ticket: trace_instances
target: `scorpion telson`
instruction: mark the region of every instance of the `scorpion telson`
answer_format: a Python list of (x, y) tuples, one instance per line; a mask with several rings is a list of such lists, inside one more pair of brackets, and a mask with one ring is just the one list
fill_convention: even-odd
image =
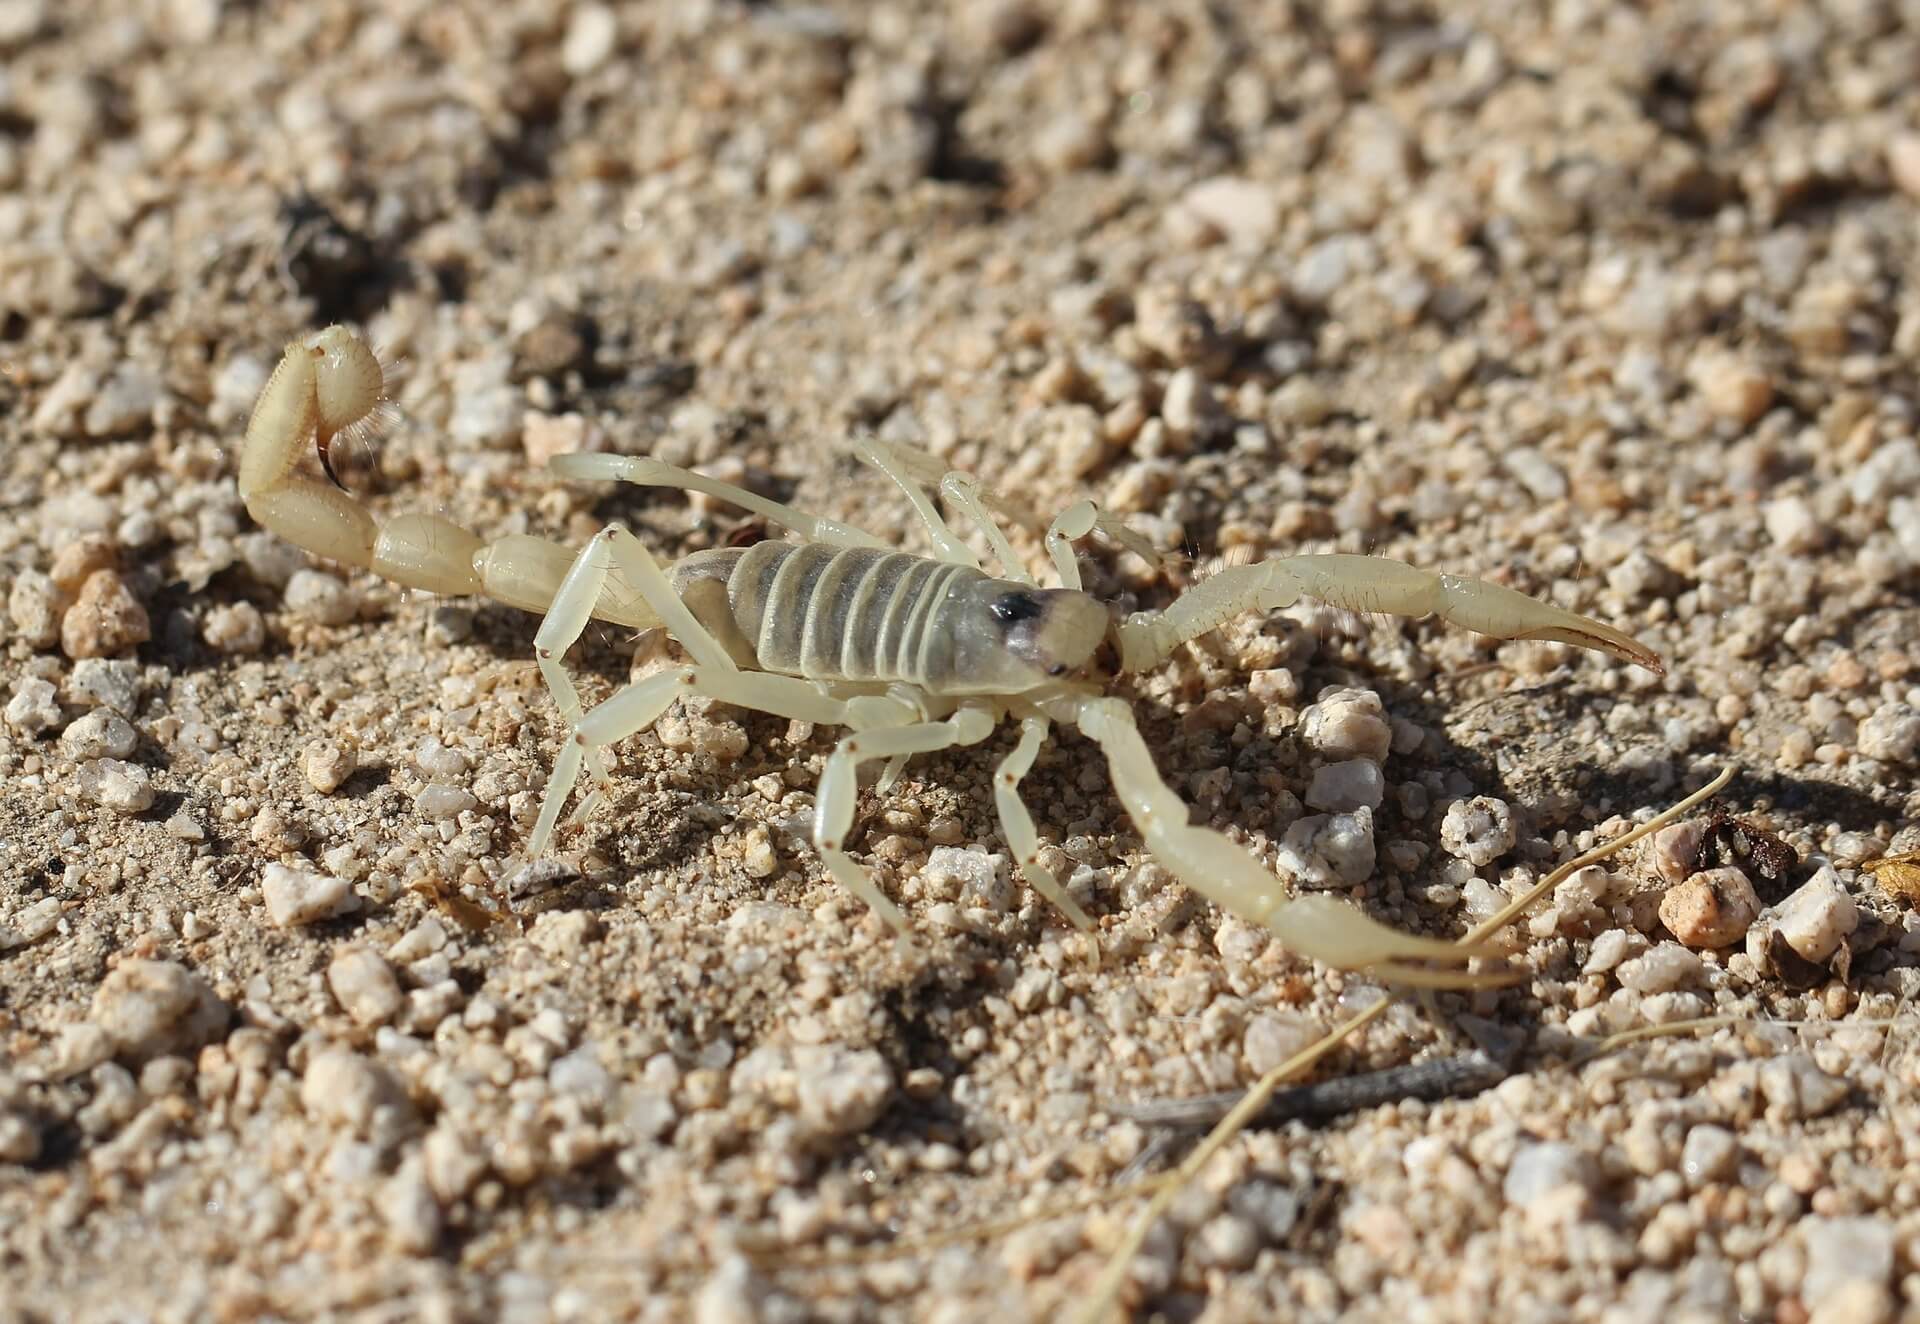
[[(1139, 537), (1081, 501), (1045, 528), (1045, 543), (1063, 588), (1038, 589), (988, 509), (1007, 507), (957, 472), (939, 480), (940, 494), (977, 524), (1003, 574), (991, 579), (915, 481), (926, 460), (871, 441), (856, 452), (894, 482), (925, 524), (935, 555), (899, 553), (873, 534), (652, 459), (599, 454), (559, 456), (555, 473), (701, 492), (737, 504), (797, 539), (697, 552), (665, 568), (620, 525), (609, 526), (578, 551), (524, 534), (487, 541), (436, 515), (375, 516), (348, 493), (295, 471), (304, 449), (320, 448), (384, 404), (381, 364), (353, 332), (333, 326), (289, 345), (254, 409), (239, 460), (239, 491), (257, 522), (306, 549), (429, 593), (479, 594), (545, 614), (535, 638), (537, 662), (568, 729), (530, 841), (531, 856), (544, 852), (583, 770), (596, 785), (575, 814), (581, 818), (608, 799), (610, 745), (651, 725), (679, 696), (700, 695), (790, 718), (849, 728), (827, 761), (816, 798), (813, 839), (830, 874), (904, 933), (907, 920), (845, 849), (861, 764), (885, 760), (884, 790), (910, 755), (978, 743), (1009, 719), (1021, 734), (993, 777), (994, 799), (1010, 846), (1028, 881), (1084, 930), (1091, 920), (1040, 861), (1037, 827), (1017, 791), (1054, 722), (1076, 727), (1103, 751), (1116, 794), (1154, 858), (1187, 886), (1248, 921), (1265, 925), (1297, 954), (1411, 985), (1468, 986), (1488, 982), (1463, 967), (1486, 950), (1402, 934), (1325, 893), (1295, 898), (1263, 862), (1220, 832), (1190, 823), (1187, 805), (1161, 778), (1128, 706), (1085, 674), (1107, 644), (1122, 674), (1156, 666), (1181, 645), (1245, 611), (1272, 611), (1309, 596), (1350, 610), (1439, 618), (1494, 637), (1557, 640), (1661, 671), (1659, 655), (1620, 630), (1496, 585), (1363, 555), (1301, 555), (1230, 568), (1194, 586), (1166, 608), (1118, 617), (1081, 587), (1071, 543), (1097, 529), (1138, 550)], [(634, 627), (665, 626), (692, 660), (642, 678), (587, 711), (560, 660), (594, 617)]]

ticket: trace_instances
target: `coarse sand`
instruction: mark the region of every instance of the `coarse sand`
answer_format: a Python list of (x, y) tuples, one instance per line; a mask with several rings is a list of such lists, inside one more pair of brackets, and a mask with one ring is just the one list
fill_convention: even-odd
[[(618, 745), (612, 799), (531, 870), (524, 849), (563, 728), (532, 664), (533, 616), (405, 591), (307, 556), (254, 527), (236, 495), (233, 458), (254, 395), (291, 337), (345, 320), (399, 364), (392, 426), (334, 447), (334, 469), (359, 501), (577, 545), (616, 517), (667, 558), (765, 533), (712, 499), (556, 480), (544, 462), (577, 448), (659, 456), (926, 549), (912, 512), (844, 444), (864, 432), (930, 452), (1045, 513), (1090, 495), (1169, 554), (1161, 570), (1089, 539), (1088, 587), (1123, 605), (1160, 606), (1212, 566), (1302, 550), (1369, 552), (1503, 583), (1620, 626), (1665, 655), (1665, 678), (1595, 654), (1306, 605), (1232, 624), (1125, 687), (1169, 783), (1299, 888), (1331, 889), (1404, 930), (1455, 937), (1556, 865), (1736, 767), (1712, 817), (1574, 876), (1508, 932), (1520, 984), (1400, 1004), (1325, 1065), (1321, 1078), (1447, 1058), (1469, 1013), (1526, 1042), (1510, 1077), (1476, 1095), (1247, 1132), (1150, 1231), (1123, 1300), (1140, 1320), (1887, 1321), (1920, 1313), (1920, 931), (1912, 867), (1867, 867), (1920, 846), (1920, 392), (1920, 9), (1894, 0), (1429, 5), (1401, 0), (445, 3), (434, 0), (0, 0), (0, 1320), (1053, 1320), (1080, 1304), (1141, 1203), (1121, 1187), (1179, 1157), (1121, 1106), (1240, 1088), (1378, 994), (1190, 896), (1146, 855), (1088, 741), (1059, 736), (1026, 781), (1053, 869), (1098, 921), (1098, 950), (1010, 870), (988, 783), (1014, 737), (916, 761), (886, 794), (863, 794), (852, 849), (911, 919), (914, 950), (826, 876), (808, 838), (829, 731), (706, 703)], [(591, 701), (671, 655), (666, 641), (599, 625), (567, 661)], [(1728, 1020), (1593, 1056), (1607, 1034), (1712, 1016)]]

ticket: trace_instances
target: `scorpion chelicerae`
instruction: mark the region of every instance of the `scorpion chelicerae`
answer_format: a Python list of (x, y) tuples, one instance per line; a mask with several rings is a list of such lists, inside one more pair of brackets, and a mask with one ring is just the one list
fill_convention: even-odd
[[(1097, 528), (1151, 556), (1139, 536), (1082, 501), (1053, 520), (1044, 537), (1061, 586), (1042, 589), (1022, 566), (971, 476), (949, 472), (937, 483), (943, 496), (979, 526), (1003, 573), (990, 577), (922, 491), (909, 457), (873, 441), (857, 451), (903, 490), (930, 534), (934, 556), (905, 554), (855, 526), (806, 514), (717, 479), (642, 457), (564, 454), (551, 467), (562, 476), (684, 488), (735, 503), (799, 539), (696, 552), (665, 568), (621, 525), (610, 525), (579, 551), (521, 534), (488, 541), (437, 515), (377, 516), (342, 488), (296, 470), (304, 447), (316, 447), (324, 464), (334, 438), (385, 408), (385, 371), (370, 347), (339, 325), (290, 343), (253, 410), (239, 461), (239, 492), (258, 523), (307, 550), (433, 594), (482, 594), (545, 615), (535, 639), (537, 663), (570, 731), (546, 789), (528, 854), (544, 853), (582, 770), (597, 783), (576, 814), (582, 818), (607, 797), (609, 745), (654, 723), (679, 696), (702, 696), (794, 719), (849, 728), (828, 759), (816, 797), (813, 840), (830, 874), (904, 934), (907, 920), (846, 850), (861, 764), (886, 759), (883, 789), (911, 755), (979, 743), (1010, 718), (1021, 734), (994, 774), (994, 801), (1025, 878), (1084, 930), (1093, 923), (1040, 860), (1037, 828), (1017, 789), (1053, 724), (1076, 727), (1103, 751), (1117, 795), (1153, 856), (1180, 881), (1230, 912), (1267, 927), (1298, 954), (1403, 983), (1451, 986), (1475, 981), (1458, 967), (1481, 950), (1399, 933), (1330, 895), (1292, 896), (1275, 873), (1221, 832), (1190, 823), (1187, 805), (1161, 778), (1126, 702), (1103, 691), (1100, 675), (1141, 672), (1237, 613), (1280, 609), (1306, 597), (1354, 610), (1439, 618), (1492, 637), (1558, 640), (1661, 671), (1659, 655), (1621, 631), (1489, 582), (1434, 573), (1394, 560), (1350, 554), (1298, 555), (1221, 570), (1162, 609), (1119, 615), (1082, 589), (1072, 543)], [(645, 677), (586, 711), (560, 660), (593, 618), (637, 628), (665, 626), (692, 661)]]

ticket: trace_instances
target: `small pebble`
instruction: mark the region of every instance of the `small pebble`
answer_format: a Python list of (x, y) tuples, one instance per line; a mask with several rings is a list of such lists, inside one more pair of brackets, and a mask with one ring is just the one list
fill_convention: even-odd
[(1308, 748), (1330, 760), (1366, 759), (1376, 763), (1383, 762), (1391, 748), (1392, 731), (1379, 696), (1371, 690), (1337, 689), (1322, 696), (1302, 712), (1299, 729), (1301, 739)]
[(67, 696), (71, 702), (81, 705), (106, 707), (128, 717), (134, 717), (139, 691), (138, 664), (130, 659), (88, 658), (75, 663), (67, 683)]
[(63, 751), (77, 761), (106, 758), (124, 759), (132, 753), (137, 743), (137, 736), (132, 726), (124, 718), (108, 709), (96, 709), (83, 715), (67, 726), (60, 738)]
[(96, 571), (118, 569), (118, 546), (112, 538), (103, 533), (85, 533), (68, 543), (55, 555), (49, 574), (52, 581), (62, 592), (76, 594)]
[(357, 596), (349, 586), (333, 575), (318, 570), (302, 569), (292, 575), (284, 592), (284, 601), (288, 610), (301, 617), (322, 625), (341, 626), (352, 622), (358, 614)]
[(1316, 770), (1305, 797), (1305, 803), (1316, 809), (1342, 812), (1359, 808), (1378, 809), (1384, 799), (1385, 783), (1379, 763), (1364, 759), (1353, 759), (1326, 765)]
[(1739, 1144), (1732, 1132), (1721, 1126), (1703, 1123), (1690, 1127), (1682, 1149), (1681, 1172), (1688, 1186), (1694, 1190), (1725, 1179), (1734, 1174), (1739, 1154)]
[(1837, 1107), (1851, 1092), (1851, 1086), (1846, 1079), (1828, 1074), (1819, 1067), (1809, 1053), (1793, 1052), (1762, 1062), (1757, 1075), (1758, 1085), (1770, 1108), (1783, 1121), (1795, 1121), (1821, 1116)]
[(1724, 351), (1703, 351), (1691, 365), (1690, 376), (1708, 410), (1719, 417), (1747, 427), (1757, 421), (1771, 405), (1775, 388), (1766, 373), (1752, 364)]
[(1517, 843), (1518, 835), (1511, 809), (1504, 800), (1482, 796), (1455, 802), (1449, 806), (1441, 824), (1440, 843), (1444, 850), (1476, 867), (1483, 867), (1511, 851)]
[(927, 885), (945, 891), (956, 889), (973, 904), (978, 904), (995, 913), (1005, 913), (1013, 904), (1015, 895), (1009, 861), (1005, 855), (989, 852), (977, 847), (937, 846), (931, 850), (921, 875)]
[(1695, 872), (1706, 830), (1706, 819), (1696, 819), (1667, 825), (1654, 834), (1649, 845), (1653, 867), (1662, 880), (1670, 884), (1679, 884)]
[(1184, 193), (1175, 207), (1182, 222), (1198, 228), (1199, 232), (1227, 240), (1235, 246), (1253, 248), (1269, 243), (1278, 232), (1282, 214), (1278, 195), (1270, 185), (1231, 176), (1218, 176), (1196, 183)]
[(150, 428), (154, 412), (164, 395), (164, 389), (147, 368), (134, 364), (125, 364), (111, 374), (90, 401), (84, 415), (83, 428), (88, 436), (98, 438), (138, 435)]
[(1363, 882), (1373, 875), (1376, 859), (1372, 811), (1363, 807), (1346, 813), (1305, 816), (1289, 826), (1275, 857), (1279, 868), (1303, 886), (1324, 887)]
[(1782, 902), (1777, 910), (1777, 928), (1781, 936), (1799, 956), (1816, 964), (1824, 964), (1860, 923), (1859, 909), (1830, 866), (1822, 866), (1810, 879)]
[(216, 1038), (229, 1022), (230, 1010), (199, 975), (178, 962), (136, 959), (122, 961), (109, 972), (94, 996), (90, 1014), (92, 1022), (105, 1033), (114, 1055), (137, 1064), (165, 1054), (189, 1053)]
[(334, 957), (327, 970), (328, 984), (336, 1000), (352, 1019), (362, 1025), (373, 1025), (392, 1019), (404, 1004), (404, 997), (394, 971), (381, 956), (368, 948), (355, 946), (346, 948)]
[(1550, 1196), (1569, 1186), (1587, 1190), (1593, 1180), (1591, 1166), (1578, 1148), (1564, 1141), (1524, 1142), (1516, 1149), (1503, 1182), (1503, 1196), (1510, 1205), (1531, 1208)]
[(1700, 958), (1676, 943), (1662, 942), (1640, 956), (1626, 961), (1617, 968), (1616, 977), (1621, 986), (1645, 994), (1669, 991), (1697, 981), (1704, 971)]
[(600, 4), (586, 4), (575, 7), (561, 43), (561, 65), (568, 74), (577, 78), (592, 73), (606, 63), (617, 48), (619, 31), (617, 15), (611, 7)]
[(1816, 1303), (1851, 1282), (1865, 1282), (1883, 1286), (1893, 1277), (1896, 1243), (1894, 1226), (1886, 1217), (1833, 1217), (1807, 1216), (1797, 1225), (1806, 1251), (1807, 1269), (1799, 1291), (1803, 1300)]
[(302, 768), (309, 785), (322, 794), (331, 794), (352, 777), (357, 769), (357, 754), (352, 746), (332, 741), (320, 741), (308, 746), (302, 758)]
[(46, 649), (58, 642), (62, 617), (70, 604), (69, 595), (59, 588), (47, 574), (33, 570), (24, 570), (15, 578), (8, 597), (9, 616), (17, 636), (36, 649)]
[(314, 1053), (301, 1080), (300, 1100), (308, 1114), (335, 1127), (370, 1136), (405, 1124), (414, 1113), (400, 1082), (383, 1066), (359, 1054), (340, 1048), (326, 1048)]
[(1742, 939), (1760, 913), (1761, 904), (1744, 872), (1732, 867), (1698, 872), (1667, 892), (1660, 902), (1659, 917), (1670, 933), (1685, 946), (1698, 949), (1725, 947)]
[(472, 793), (464, 789), (439, 783), (428, 783), (415, 797), (416, 808), (428, 819), (434, 821), (443, 821), (456, 818), (459, 814), (476, 808), (480, 802)]
[(880, 1053), (872, 1050), (850, 1050), (834, 1045), (801, 1045), (794, 1050), (795, 1096), (801, 1121), (816, 1136), (831, 1138), (862, 1131), (876, 1121), (893, 1094), (894, 1082), (890, 1068)]
[(1920, 710), (1908, 703), (1895, 701), (1882, 704), (1859, 725), (1857, 740), (1859, 751), (1865, 757), (1895, 764), (1913, 764), (1920, 749)]
[(81, 796), (89, 802), (122, 814), (138, 814), (151, 807), (155, 796), (148, 770), (142, 766), (114, 758), (100, 758), (80, 765), (76, 773), (76, 780)]
[(71, 658), (99, 658), (121, 653), (149, 640), (152, 630), (146, 609), (135, 599), (118, 572), (104, 568), (91, 573), (81, 588), (77, 600), (63, 615), (61, 631), (62, 650)]
[(357, 900), (348, 881), (338, 877), (314, 874), (275, 863), (266, 866), (262, 876), (262, 892), (269, 919), (277, 927), (284, 928), (316, 923), (350, 911), (356, 907)]
[(259, 652), (266, 643), (265, 621), (259, 610), (250, 603), (242, 601), (218, 605), (208, 612), (202, 627), (202, 635), (208, 646), (219, 652), (234, 655), (248, 655)]
[(24, 676), (18, 682), (5, 710), (5, 719), (10, 726), (28, 736), (36, 736), (58, 725), (61, 720), (61, 712), (56, 699), (57, 689), (50, 681), (34, 676)]

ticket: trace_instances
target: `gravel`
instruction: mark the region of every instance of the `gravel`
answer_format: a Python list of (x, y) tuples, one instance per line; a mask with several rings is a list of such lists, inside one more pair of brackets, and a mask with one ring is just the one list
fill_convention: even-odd
[[(525, 847), (563, 733), (516, 610), (405, 591), (262, 533), (236, 495), (233, 465), (255, 396), (290, 337), (339, 319), (406, 364), (383, 424), (336, 437), (329, 456), (348, 500), (576, 546), (615, 517), (665, 560), (766, 535), (724, 503), (556, 481), (539, 463), (571, 449), (671, 458), (924, 550), (898, 494), (836, 453), (868, 431), (932, 452), (1043, 515), (1091, 497), (1167, 554), (1158, 571), (1093, 535), (1079, 547), (1089, 587), (1126, 610), (1157, 608), (1216, 568), (1296, 551), (1382, 554), (1511, 586), (1621, 626), (1662, 652), (1663, 678), (1548, 640), (1507, 641), (1302, 600), (1228, 626), (1116, 686), (1190, 811), (1302, 885), (1331, 889), (1396, 928), (1445, 939), (1730, 763), (1740, 774), (1717, 805), (1789, 848), (1777, 880), (1698, 823), (1568, 880), (1504, 937), (1519, 984), (1401, 1006), (1316, 1069), (1329, 1076), (1446, 1056), (1462, 1010), (1534, 1035), (1512, 1078), (1480, 1096), (1236, 1139), (1152, 1231), (1128, 1289), (1143, 1315), (1891, 1319), (1913, 1314), (1914, 1054), (1916, 919), (1893, 857), (1915, 849), (1920, 739), (1920, 403), (1914, 392), (1920, 39), (1876, 5), (1196, 6), (990, 4), (689, 6), (511, 0), (447, 21), (429, 6), (329, 0), (298, 8), (178, 0), (136, 7), (0, 3), (0, 305), (0, 631), (0, 1254), (15, 1310), (40, 1318), (1058, 1318), (1080, 1303), (1132, 1206), (1113, 1193), (1154, 1139), (1107, 1104), (1241, 1088), (1375, 993), (1194, 896), (1151, 859), (1090, 742), (1058, 730), (1024, 782), (1048, 865), (1098, 920), (1086, 935), (1023, 885), (990, 803), (1011, 735), (915, 758), (884, 795), (863, 788), (849, 847), (912, 921), (909, 948), (825, 875), (810, 844), (817, 780), (837, 732), (719, 705), (688, 705), (614, 749), (608, 802), (531, 864)], [(654, 637), (595, 625), (565, 662), (589, 705), (673, 655)], [(1069, 1199), (1095, 1207), (1011, 1232), (928, 1241)], [(1669, 1032), (1589, 1060), (1576, 1047), (1653, 1026)]]

